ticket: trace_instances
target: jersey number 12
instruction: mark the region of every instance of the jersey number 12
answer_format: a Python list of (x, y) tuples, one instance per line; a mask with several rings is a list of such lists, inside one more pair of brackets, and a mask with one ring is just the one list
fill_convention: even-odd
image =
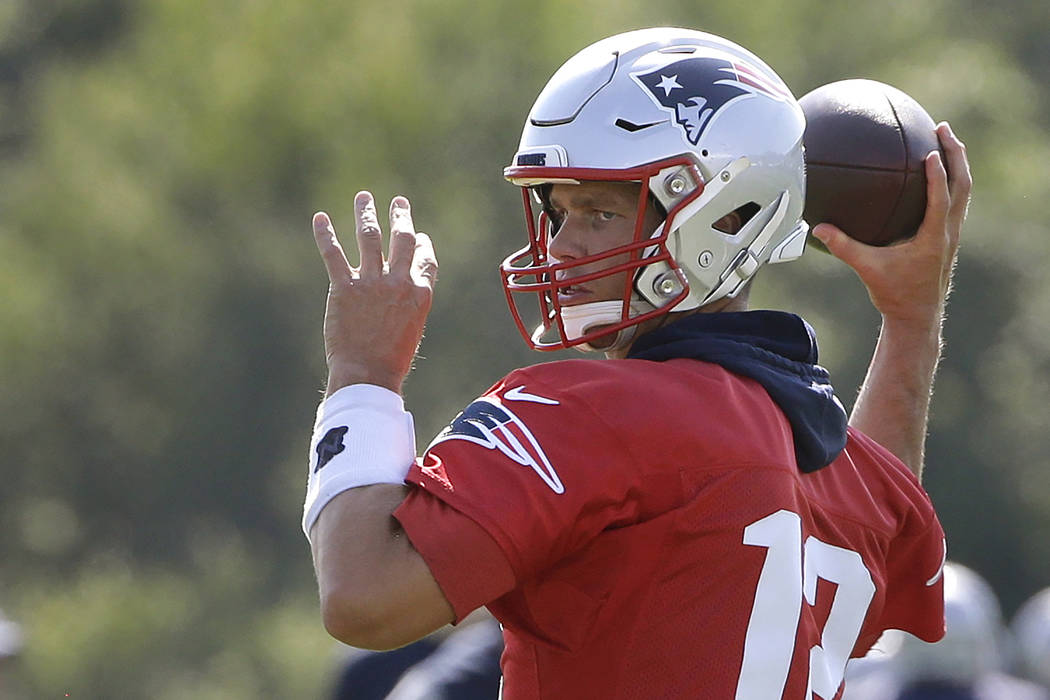
[(803, 598), (811, 606), (816, 604), (818, 578), (837, 584), (828, 617), (821, 634), (821, 643), (809, 649), (809, 677), (805, 700), (815, 695), (824, 700), (833, 700), (843, 679), (846, 663), (858, 637), (875, 589), (870, 573), (857, 552), (828, 544), (810, 535), (802, 542), (801, 517), (792, 511), (780, 510), (753, 523), (744, 529), (743, 544), (767, 549), (765, 561), (759, 577), (747, 632), (735, 700), (778, 700), (782, 698), (795, 648), (797, 631)]

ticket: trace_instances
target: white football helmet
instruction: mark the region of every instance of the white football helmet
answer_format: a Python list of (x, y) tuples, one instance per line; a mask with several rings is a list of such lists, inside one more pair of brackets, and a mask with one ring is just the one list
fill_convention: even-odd
[(895, 630), (886, 632), (900, 637), (898, 655), (904, 676), (907, 681), (921, 680), (971, 684), (985, 674), (1002, 670), (1004, 664), (1002, 656), (1005, 630), (999, 600), (990, 584), (973, 570), (958, 563), (948, 562), (944, 568), (944, 589), (946, 632), (942, 640), (933, 644), (924, 642), (908, 634)]
[(1019, 669), (1025, 676), (1050, 688), (1050, 588), (1045, 588), (1024, 603), (1014, 617), (1011, 628), (1015, 638)]
[[(636, 324), (667, 312), (689, 310), (738, 293), (763, 263), (792, 260), (803, 254), (808, 227), (801, 218), (804, 200), (803, 113), (790, 91), (772, 69), (748, 50), (717, 36), (685, 28), (654, 28), (620, 34), (595, 43), (571, 58), (554, 74), (531, 109), (513, 163), (504, 170), (507, 180), (522, 187), (530, 243), (504, 260), (500, 270), (511, 311), (522, 334), (534, 348), (543, 350), (582, 345), (608, 333), (619, 332), (613, 348), (628, 343)], [(628, 181), (642, 184), (633, 244), (565, 263), (548, 255), (548, 243), (556, 233), (544, 208), (545, 185), (585, 181)], [(628, 253), (634, 282), (622, 299), (561, 307), (557, 294), (572, 283), (556, 273)], [(534, 332), (527, 329), (517, 301), (521, 292), (538, 294), (541, 318)], [(659, 207), (664, 222), (654, 233), (642, 229), (647, 206)], [(744, 225), (734, 233), (714, 225), (735, 211)], [(622, 274), (625, 267), (619, 264), (607, 274)], [(542, 205), (534, 216), (533, 202)]]

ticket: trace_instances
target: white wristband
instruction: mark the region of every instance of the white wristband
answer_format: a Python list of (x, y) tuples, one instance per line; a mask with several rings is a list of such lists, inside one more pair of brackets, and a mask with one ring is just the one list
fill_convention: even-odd
[(403, 398), (386, 388), (368, 384), (356, 384), (339, 389), (324, 401), (318, 409), (308, 461), (309, 471), (302, 526), (307, 538), (322, 509), (339, 493), (355, 487), (381, 483), (402, 484), (416, 456), (412, 415), (404, 410)]

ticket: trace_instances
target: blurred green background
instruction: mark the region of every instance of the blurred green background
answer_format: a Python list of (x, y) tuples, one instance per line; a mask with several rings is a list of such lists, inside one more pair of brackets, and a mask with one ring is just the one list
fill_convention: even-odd
[[(982, 572), (998, 590), (1007, 614), (1050, 580), (1050, 280), (1047, 276), (1050, 139), (1050, 20), (1044, 0), (947, 0), (698, 2), (598, 0), (477, 3), (460, 0), (349, 1), (1, 0), (0, 28), (0, 606), (24, 627), (26, 646), (13, 672), (28, 698), (321, 698), (339, 652), (320, 626), (308, 549), (299, 527), (308, 434), (324, 373), (320, 326), (327, 282), (308, 227), (312, 212), (324, 208), (349, 233), (354, 192), (370, 187), (383, 202), (399, 192), (412, 198), (417, 225), (434, 238), (443, 273), (418, 366), (405, 387), (423, 445), (463, 405), (512, 367), (553, 358), (527, 352), (507, 314), (495, 264), (525, 240), (518, 192), (500, 178), (528, 109), (550, 74), (572, 53), (604, 35), (644, 26), (676, 24), (724, 34), (773, 64), (798, 96), (830, 80), (869, 76), (912, 93), (937, 119), (948, 119), (968, 145), (976, 185), (947, 326), (947, 350), (935, 395), (925, 481), (949, 535), (949, 556)], [(756, 286), (756, 305), (800, 310), (822, 338), (822, 358), (848, 403), (870, 356), (878, 322), (857, 279), (833, 258), (811, 252), (798, 264), (771, 269)]]

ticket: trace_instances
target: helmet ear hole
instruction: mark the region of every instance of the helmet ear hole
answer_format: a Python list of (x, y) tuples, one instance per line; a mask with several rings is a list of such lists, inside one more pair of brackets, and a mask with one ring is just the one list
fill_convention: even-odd
[(727, 214), (712, 224), (712, 228), (724, 233), (731, 235), (737, 234), (760, 210), (759, 204), (752, 202), (748, 202)]

